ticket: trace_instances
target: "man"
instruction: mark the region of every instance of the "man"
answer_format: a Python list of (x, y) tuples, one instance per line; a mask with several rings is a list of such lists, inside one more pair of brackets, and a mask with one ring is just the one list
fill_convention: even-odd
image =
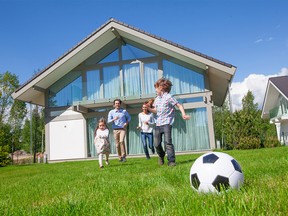
[(117, 153), (119, 158), (119, 162), (126, 162), (126, 152), (125, 143), (126, 129), (131, 119), (131, 117), (129, 114), (125, 109), (121, 108), (121, 103), (123, 102), (119, 99), (115, 99), (113, 103), (114, 109), (109, 112), (108, 115), (108, 123), (112, 123), (112, 126), (113, 132), (116, 148)]

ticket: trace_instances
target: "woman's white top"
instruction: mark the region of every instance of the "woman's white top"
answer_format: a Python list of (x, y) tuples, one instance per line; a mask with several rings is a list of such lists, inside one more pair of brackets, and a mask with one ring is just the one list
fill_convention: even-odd
[[(155, 124), (155, 120), (153, 116), (153, 113), (150, 113), (146, 114), (142, 112), (138, 114), (138, 118), (139, 120), (138, 126), (141, 128), (141, 132), (148, 133), (152, 133), (153, 129), (153, 125)], [(147, 121), (148, 123), (148, 124), (146, 123)]]

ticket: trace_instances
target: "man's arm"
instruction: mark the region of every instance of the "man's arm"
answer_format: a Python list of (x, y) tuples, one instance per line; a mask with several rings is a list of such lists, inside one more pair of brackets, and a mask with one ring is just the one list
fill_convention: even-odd
[(115, 117), (115, 120), (113, 117), (113, 110), (111, 110), (108, 114), (108, 118), (107, 123), (110, 123), (118, 119), (118, 117)]

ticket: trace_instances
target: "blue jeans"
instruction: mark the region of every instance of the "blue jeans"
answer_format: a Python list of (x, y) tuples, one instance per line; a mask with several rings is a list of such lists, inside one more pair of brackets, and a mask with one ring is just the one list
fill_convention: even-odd
[(150, 158), (149, 153), (147, 146), (147, 141), (148, 139), (148, 143), (150, 150), (151, 148), (153, 155), (155, 152), (155, 150), (153, 144), (153, 133), (147, 133), (141, 132), (141, 139), (143, 146), (145, 154), (147, 158)]
[[(168, 125), (157, 126), (155, 127), (154, 140), (154, 145), (156, 149), (156, 151), (159, 157), (164, 158), (165, 154), (165, 152), (166, 151), (167, 152), (167, 156), (168, 162), (175, 162), (175, 153), (174, 146), (172, 143), (171, 130), (172, 132), (172, 125), (166, 124)], [(163, 150), (162, 144), (162, 137), (164, 134), (164, 144), (165, 151)]]

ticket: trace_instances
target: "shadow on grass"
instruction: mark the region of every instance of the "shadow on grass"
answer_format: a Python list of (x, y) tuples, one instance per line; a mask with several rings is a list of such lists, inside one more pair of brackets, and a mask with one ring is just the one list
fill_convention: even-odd
[(191, 159), (189, 160), (177, 162), (177, 164), (185, 164), (189, 163), (190, 164), (194, 163), (196, 159)]

